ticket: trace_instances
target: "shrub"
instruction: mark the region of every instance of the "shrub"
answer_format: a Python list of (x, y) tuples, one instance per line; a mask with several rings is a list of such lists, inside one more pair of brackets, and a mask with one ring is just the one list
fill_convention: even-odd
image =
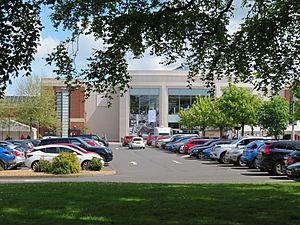
[(39, 164), (35, 167), (34, 172), (42, 172), (51, 173), (52, 169), (52, 165), (49, 161), (43, 160), (41, 160), (37, 163)]
[(62, 153), (53, 159), (53, 160), (51, 173), (56, 174), (67, 174), (78, 173), (80, 170), (80, 165), (76, 156), (76, 155), (68, 153)]
[(102, 164), (101, 160), (98, 158), (93, 158), (91, 161), (91, 163), (89, 169), (90, 170), (96, 171), (100, 171), (101, 170), (103, 165)]

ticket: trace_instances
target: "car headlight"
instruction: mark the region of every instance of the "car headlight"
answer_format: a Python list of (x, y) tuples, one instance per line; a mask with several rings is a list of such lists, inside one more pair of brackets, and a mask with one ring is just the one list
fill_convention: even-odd
[(300, 167), (296, 167), (295, 166), (294, 171), (300, 171)]

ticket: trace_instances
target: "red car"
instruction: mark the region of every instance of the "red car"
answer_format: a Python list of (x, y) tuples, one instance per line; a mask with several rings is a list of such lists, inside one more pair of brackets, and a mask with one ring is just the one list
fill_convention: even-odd
[(129, 144), (129, 143), (133, 137), (136, 137), (132, 135), (130, 136), (131, 135), (127, 136), (126, 135), (123, 139), (122, 137), (122, 146), (128, 146)]
[(162, 139), (166, 139), (170, 137), (171, 136), (161, 136), (157, 138), (155, 142), (155, 145), (153, 145), (157, 148), (159, 148), (158, 143), (158, 141)]
[(184, 145), (184, 150), (185, 154), (189, 154), (189, 151), (191, 147), (198, 145), (202, 145), (208, 141), (208, 139), (192, 139)]
[(151, 141), (158, 136), (154, 135), (149, 135), (147, 139), (146, 144), (149, 146), (151, 146)]

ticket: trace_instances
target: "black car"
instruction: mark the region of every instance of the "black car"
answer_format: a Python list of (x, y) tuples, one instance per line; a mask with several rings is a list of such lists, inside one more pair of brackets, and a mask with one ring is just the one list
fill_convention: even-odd
[(72, 137), (80, 137), (78, 138), (83, 137), (87, 138), (103, 143), (104, 146), (108, 147), (109, 145), (108, 141), (104, 138), (99, 137), (98, 135), (92, 134), (83, 134), (79, 135), (72, 135)]
[(298, 162), (290, 165), (286, 168), (286, 172), (287, 176), (291, 179), (299, 179), (300, 177), (300, 162)]
[(257, 165), (260, 170), (269, 172), (271, 174), (280, 175), (284, 175), (285, 173), (285, 164), (284, 157), (286, 156), (295, 150), (300, 151), (300, 142), (298, 141), (277, 141), (275, 142), (266, 142), (263, 146), (258, 149), (257, 161)]
[(66, 138), (54, 138), (42, 139), (39, 144), (39, 146), (51, 144), (58, 144), (67, 143), (74, 144), (88, 151), (95, 152), (99, 154), (104, 160), (106, 162), (112, 161), (113, 157), (113, 153), (111, 149), (107, 147), (99, 146), (91, 146), (89, 145), (84, 141), (78, 137), (70, 137)]

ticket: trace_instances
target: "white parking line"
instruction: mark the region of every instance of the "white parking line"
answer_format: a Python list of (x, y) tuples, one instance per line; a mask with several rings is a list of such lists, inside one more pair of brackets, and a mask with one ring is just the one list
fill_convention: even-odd
[(133, 161), (130, 162), (130, 163), (135, 166), (137, 165), (137, 163)]
[(177, 164), (182, 164), (182, 163), (175, 160), (172, 161)]

